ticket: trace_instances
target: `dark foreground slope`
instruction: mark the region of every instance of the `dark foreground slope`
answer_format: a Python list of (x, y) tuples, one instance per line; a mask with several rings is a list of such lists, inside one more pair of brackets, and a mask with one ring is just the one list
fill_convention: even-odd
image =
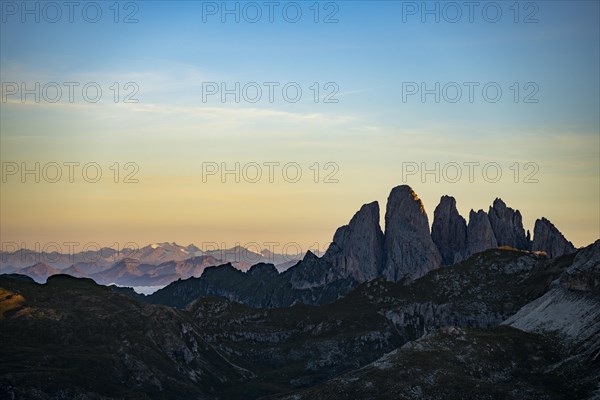
[(379, 280), (364, 284), (336, 302), (318, 307), (299, 305), (284, 309), (253, 309), (227, 300), (214, 298), (201, 298), (189, 305), (188, 309), (207, 335), (206, 339), (233, 361), (246, 368), (252, 368), (256, 377), (240, 385), (230, 385), (226, 393), (231, 398), (254, 398), (311, 386), (344, 372), (362, 367), (408, 342), (448, 325), (475, 328), (486, 328), (496, 326), (530, 302), (543, 295), (551, 285), (574, 261), (573, 255), (551, 260), (526, 252), (497, 249), (478, 254), (463, 263), (433, 271), (407, 285)]
[(33, 399), (205, 399), (216, 398), (224, 386), (243, 377), (247, 372), (231, 364), (204, 340), (202, 334), (188, 316), (170, 308), (145, 304), (116, 293), (87, 279), (78, 279), (63, 275), (55, 275), (44, 285), (8, 277), (0, 277), (0, 398)]
[[(573, 254), (550, 260), (529, 252), (495, 249), (480, 253), (459, 264), (438, 269), (414, 281), (393, 283), (380, 280), (365, 283), (335, 302), (318, 307), (298, 304), (287, 308), (252, 308), (223, 298), (199, 297), (183, 310), (148, 304), (85, 280), (56, 275), (44, 286), (14, 277), (0, 277), (0, 394), (21, 399), (119, 399), (200, 399), (209, 398), (232, 399), (280, 398), (299, 399), (343, 399), (498, 398), (549, 399), (591, 398), (596, 384), (599, 335), (595, 319), (600, 303), (597, 297), (600, 242)], [(573, 315), (568, 324), (556, 322)], [(563, 326), (563, 333), (547, 327)], [(546, 296), (553, 296), (546, 302), (538, 303)], [(514, 326), (499, 326), (503, 321)], [(552, 312), (554, 306), (563, 312)]]
[(230, 264), (207, 268), (201, 277), (176, 281), (147, 297), (146, 301), (156, 304), (162, 304), (182, 308), (199, 297), (215, 296), (224, 298), (254, 307), (288, 307), (296, 303), (300, 303), (318, 305), (332, 302), (351, 291), (358, 283), (352, 278), (341, 276), (337, 270), (327, 261), (308, 252), (304, 259), (294, 266), (282, 273), (278, 272), (274, 265), (261, 263), (253, 266), (245, 273), (235, 268)]
[(467, 329), (447, 327), (414, 342), (410, 342), (365, 367), (337, 377), (325, 383), (295, 394), (281, 397), (286, 400), (322, 400), (326, 399), (347, 400), (426, 399), (435, 400), (458, 399), (480, 400), (507, 399), (515, 400), (570, 399), (581, 398), (562, 380), (557, 380), (555, 375), (546, 373), (547, 366), (559, 361), (561, 356), (556, 344), (543, 336), (527, 333), (513, 328)]
[(465, 329), (457, 327), (446, 327), (408, 343), (366, 366), (300, 392), (280, 397), (285, 400), (362, 399), (484, 399), (600, 399), (600, 240), (592, 245), (579, 251), (570, 264), (552, 283), (544, 295), (527, 304), (500, 326), (487, 329)]

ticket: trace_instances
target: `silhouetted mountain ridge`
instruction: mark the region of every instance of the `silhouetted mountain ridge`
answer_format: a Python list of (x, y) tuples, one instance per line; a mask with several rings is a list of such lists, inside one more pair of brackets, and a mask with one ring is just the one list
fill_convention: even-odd
[[(217, 296), (236, 301), (254, 307), (286, 307), (298, 302), (315, 306), (339, 299), (361, 283), (381, 278), (396, 282), (414, 280), (442, 266), (457, 263), (488, 249), (506, 246), (524, 251), (532, 251), (532, 243), (524, 231), (520, 212), (509, 207), (499, 198), (495, 199), (488, 214), (482, 210), (470, 213), (468, 224), (457, 211), (455, 198), (443, 195), (435, 211), (431, 233), (425, 207), (415, 192), (408, 185), (401, 185), (391, 191), (386, 208), (386, 231), (382, 232), (379, 222), (379, 204), (374, 202), (363, 205), (347, 224), (337, 229), (326, 253), (320, 258), (309, 252), (301, 261), (282, 273), (244, 274), (233, 270), (230, 263), (211, 270), (199, 278), (175, 282), (149, 296), (148, 301), (183, 308), (196, 297)], [(576, 250), (550, 222), (544, 218), (536, 223), (538, 237), (534, 236), (534, 250), (544, 252), (554, 257), (572, 253)]]

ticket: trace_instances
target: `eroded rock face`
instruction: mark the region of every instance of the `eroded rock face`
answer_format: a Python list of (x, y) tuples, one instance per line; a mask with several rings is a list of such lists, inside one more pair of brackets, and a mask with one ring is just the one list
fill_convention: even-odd
[(340, 271), (344, 277), (350, 277), (359, 282), (369, 281), (381, 275), (384, 263), (384, 236), (379, 224), (380, 216), (378, 202), (372, 202), (361, 207), (348, 224), (337, 229), (332, 242), (323, 258), (333, 265), (335, 269)]
[[(538, 383), (530, 377), (537, 373), (543, 374), (548, 365), (557, 357), (557, 350), (546, 342), (541, 335), (528, 334), (513, 328), (505, 327), (483, 330), (465, 329), (448, 325), (415, 341), (407, 343), (364, 367), (342, 374), (318, 385), (276, 398), (280, 400), (352, 400), (356, 399), (367, 400), (425, 399), (432, 400), (459, 399), (470, 400), (500, 398), (508, 400), (552, 399), (554, 390)], [(555, 386), (562, 388), (566, 386), (560, 378), (553, 380)], [(523, 353), (534, 355), (530, 357), (522, 357)]]
[(264, 279), (270, 279), (273, 277), (278, 275), (279, 273), (276, 268), (273, 264), (264, 263), (260, 263), (252, 266), (247, 272), (248, 276), (253, 276), (260, 277)]
[(508, 246), (522, 250), (529, 250), (530, 244), (526, 237), (522, 222), (522, 217), (519, 211), (506, 206), (502, 199), (496, 198), (493, 203), (488, 212), (489, 220), (497, 242), (497, 246)]
[(594, 292), (600, 295), (600, 240), (589, 246), (580, 250), (577, 254), (573, 263), (565, 272), (561, 278), (560, 282), (562, 287), (572, 291), (586, 292)]
[(452, 265), (463, 260), (466, 256), (467, 236), (467, 227), (465, 219), (458, 213), (456, 206), (456, 200), (450, 196), (442, 196), (439, 204), (434, 211), (434, 220), (432, 226), (431, 236), (439, 251), (444, 265)]
[(550, 221), (545, 218), (537, 219), (536, 221), (534, 229), (534, 239), (531, 247), (532, 251), (544, 251), (551, 258), (575, 252), (575, 248)]
[(492, 248), (498, 247), (498, 245), (487, 214), (482, 209), (477, 212), (470, 210), (469, 221), (467, 228), (467, 254), (470, 255)]
[[(552, 335), (561, 338), (569, 353), (568, 360), (557, 365), (559, 370), (564, 371), (569, 371), (569, 363), (582, 367), (582, 372), (574, 375), (580, 383), (593, 385), (597, 394), (597, 384), (600, 380), (600, 371), (598, 367), (598, 358), (600, 349), (600, 239), (593, 244), (577, 251), (576, 255), (569, 255), (550, 261), (557, 265), (564, 264), (566, 260), (572, 259), (571, 264), (563, 271), (558, 279), (553, 279), (549, 289), (545, 294), (522, 307), (517, 313), (510, 317), (503, 323), (525, 331)], [(597, 398), (593, 396), (586, 398)]]
[(404, 278), (415, 279), (440, 266), (441, 262), (441, 257), (436, 246), (430, 236), (428, 218), (422, 203), (414, 191), (406, 184), (393, 189), (388, 198), (385, 219), (386, 228), (385, 233), (385, 248), (386, 262), (383, 275), (387, 280), (398, 281)]
[(322, 258), (317, 257), (314, 253), (308, 251), (302, 261), (295, 266), (283, 273), (289, 277), (289, 282), (292, 288), (298, 290), (313, 289), (323, 287), (332, 282), (341, 278), (341, 273), (332, 266), (330, 262)]

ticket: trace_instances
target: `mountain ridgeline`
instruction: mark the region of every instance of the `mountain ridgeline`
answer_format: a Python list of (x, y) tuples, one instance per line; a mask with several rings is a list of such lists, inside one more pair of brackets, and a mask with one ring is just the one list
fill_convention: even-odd
[[(93, 280), (59, 273), (49, 277), (45, 285), (21, 274), (0, 274), (0, 399), (180, 400), (199, 399), (297, 400), (498, 399), (523, 400), (595, 400), (600, 398), (600, 240), (576, 250), (546, 218), (536, 221), (533, 238), (523, 229), (521, 215), (496, 198), (489, 211), (471, 211), (468, 222), (458, 214), (455, 199), (444, 195), (435, 211), (431, 234), (423, 203), (407, 185), (392, 190), (385, 210), (386, 232), (379, 227), (379, 204), (364, 204), (347, 225), (336, 230), (333, 242), (322, 258), (309, 251), (298, 264), (280, 273), (272, 263), (257, 263), (245, 272), (230, 263), (207, 267), (215, 260), (205, 253), (189, 259), (161, 262), (159, 270), (193, 277), (177, 281), (150, 296), (137, 295), (132, 289), (101, 286)], [(128, 280), (147, 272), (150, 264), (124, 257), (104, 279), (129, 271)], [(32, 265), (30, 274), (54, 273), (44, 265)], [(159, 245), (147, 254), (166, 253)]]
[(320, 258), (309, 251), (297, 264), (280, 274), (273, 265), (262, 263), (252, 266), (245, 274), (229, 264), (206, 268), (200, 277), (176, 281), (146, 298), (150, 302), (182, 308), (198, 297), (209, 296), (221, 297), (253, 307), (287, 307), (296, 303), (315, 305), (329, 303), (343, 296), (360, 284), (380, 278), (394, 282), (410, 282), (440, 267), (452, 265), (465, 260), (474, 254), (497, 247), (509, 247), (516, 250), (545, 252), (551, 258), (576, 252), (575, 248), (547, 218), (538, 219), (535, 224), (533, 241), (529, 232), (525, 232), (520, 212), (509, 207), (499, 198), (495, 199), (488, 212), (471, 210), (468, 223), (457, 211), (455, 198), (443, 195), (435, 211), (430, 233), (428, 217), (423, 204), (416, 193), (406, 184), (392, 189), (387, 201), (385, 216), (385, 233), (380, 226), (380, 210), (378, 201), (363, 205), (346, 226), (338, 228), (328, 249)]
[[(239, 244), (231, 248), (226, 248), (224, 243), (218, 248), (217, 243), (206, 242), (204, 251), (194, 245), (182, 246), (175, 243), (163, 242), (152, 244), (139, 248), (130, 243), (134, 247), (117, 250), (110, 248), (100, 248), (98, 244), (90, 243), (88, 245), (97, 247), (98, 251), (85, 251), (67, 254), (57, 251), (49, 252), (36, 246), (37, 251), (22, 248), (15, 251), (0, 251), (0, 273), (15, 273), (29, 276), (39, 283), (43, 283), (52, 275), (65, 274), (77, 277), (90, 278), (99, 284), (141, 287), (162, 287), (176, 280), (200, 276), (207, 267), (229, 263), (239, 270), (246, 271), (254, 264), (273, 263), (279, 271), (287, 269), (303, 258), (304, 254), (279, 254), (266, 249), (253, 251)], [(249, 243), (250, 246), (256, 248), (256, 244)], [(55, 244), (60, 250), (60, 244)]]
[[(317, 307), (299, 304), (286, 308), (253, 308), (219, 297), (197, 297), (184, 310), (145, 303), (111, 287), (99, 286), (89, 279), (57, 274), (41, 285), (22, 275), (0, 275), (0, 398), (41, 400), (82, 399), (187, 400), (191, 399), (368, 400), (425, 399), (596, 400), (600, 393), (600, 240), (574, 253), (550, 259), (539, 253), (498, 248), (486, 250), (452, 266), (436, 269), (413, 281), (389, 282), (382, 277), (362, 284), (340, 299)], [(262, 265), (252, 269), (252, 276), (266, 278), (274, 273), (271, 266)], [(226, 269), (243, 277), (242, 271)]]

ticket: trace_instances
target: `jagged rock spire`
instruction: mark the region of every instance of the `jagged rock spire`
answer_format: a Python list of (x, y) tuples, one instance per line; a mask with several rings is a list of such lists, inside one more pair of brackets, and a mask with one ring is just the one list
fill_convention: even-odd
[(498, 245), (487, 214), (482, 209), (477, 212), (470, 210), (469, 221), (467, 228), (467, 253), (469, 256), (475, 253), (483, 251), (488, 249), (497, 247)]
[(404, 278), (415, 279), (440, 266), (441, 262), (441, 257), (436, 246), (431, 238), (429, 230), (428, 218), (423, 204), (415, 192), (407, 184), (393, 188), (388, 198), (385, 217), (385, 250), (386, 262), (383, 274), (386, 279), (393, 281), (398, 281)]
[(467, 235), (467, 225), (465, 220), (458, 212), (456, 205), (456, 200), (450, 196), (442, 196), (439, 203), (434, 212), (434, 220), (432, 226), (431, 236), (439, 251), (444, 265), (451, 265), (461, 261), (466, 257)]
[(544, 251), (551, 258), (575, 252), (575, 248), (571, 242), (567, 240), (557, 228), (546, 218), (537, 219), (536, 221), (534, 229), (534, 239), (531, 247), (533, 251)]
[(324, 256), (325, 260), (329, 262), (346, 277), (351, 277), (360, 282), (368, 281), (381, 276), (384, 263), (384, 236), (379, 224), (380, 216), (379, 206), (377, 202), (372, 202), (361, 207), (348, 224), (337, 229), (332, 242)]
[(514, 210), (506, 205), (500, 198), (496, 198), (489, 210), (488, 214), (489, 220), (497, 242), (497, 246), (508, 246), (522, 250), (529, 250), (530, 244), (526, 237), (522, 222), (522, 218), (519, 210)]

